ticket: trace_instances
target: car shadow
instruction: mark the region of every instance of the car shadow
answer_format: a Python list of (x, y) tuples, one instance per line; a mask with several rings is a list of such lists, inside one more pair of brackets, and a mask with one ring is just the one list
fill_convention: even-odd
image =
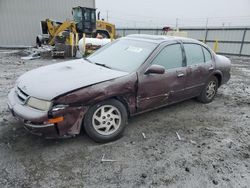
[[(14, 150), (25, 150), (25, 148), (33, 148), (34, 150), (39, 149), (50, 147), (65, 145), (71, 146), (77, 144), (81, 144), (86, 146), (90, 146), (101, 145), (93, 141), (86, 135), (83, 129), (78, 136), (70, 138), (64, 138), (48, 139), (35, 135), (33, 135), (27, 131), (26, 131), (21, 122), (16, 121), (13, 117), (7, 124), (8, 128), (7, 129), (0, 139), (0, 143), (4, 143)], [(140, 130), (142, 124), (148, 124), (161, 121), (160, 117), (168, 117), (169, 114), (173, 112), (178, 113), (178, 111), (188, 110), (188, 108), (193, 108), (197, 105), (203, 105), (194, 99), (190, 99), (182, 102), (164, 107), (144, 113), (130, 118), (126, 129), (125, 130), (124, 137), (129, 137), (131, 132), (136, 132), (137, 134), (141, 134), (142, 130)], [(147, 125), (143, 125), (143, 129), (147, 129)]]

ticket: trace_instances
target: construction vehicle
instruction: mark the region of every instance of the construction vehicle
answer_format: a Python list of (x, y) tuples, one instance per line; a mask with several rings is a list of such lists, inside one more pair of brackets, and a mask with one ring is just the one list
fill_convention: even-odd
[[(41, 21), (42, 35), (37, 35), (36, 42), (37, 46), (44, 44), (54, 45), (58, 43), (68, 45), (72, 45), (76, 46), (79, 39), (83, 37), (83, 36), (91, 38), (95, 38), (100, 35), (104, 38), (108, 38), (113, 39), (115, 38), (116, 34), (115, 26), (112, 24), (99, 19), (99, 12), (98, 15), (98, 20), (96, 20), (96, 9), (83, 7), (73, 7), (72, 10), (73, 21), (69, 20), (62, 22), (55, 21), (48, 19)], [(73, 35), (73, 39), (71, 38)]]
[(60, 36), (61, 32), (66, 31), (71, 32), (75, 34), (77, 33), (75, 21), (69, 21), (67, 20), (62, 23), (60, 22), (53, 21), (49, 19), (44, 20), (46, 21), (41, 21), (42, 35), (38, 35), (36, 41), (37, 45), (40, 46), (42, 45), (40, 44), (45, 44), (54, 45), (55, 43), (55, 38), (58, 36)]
[(96, 22), (96, 35), (100, 34), (105, 38), (115, 39), (116, 37), (116, 32), (115, 25), (112, 24), (108, 22), (103, 21), (105, 20), (99, 20), (99, 18)]
[(188, 33), (185, 31), (180, 31), (179, 28), (174, 29), (170, 28), (172, 27), (166, 26), (164, 27), (163, 27), (162, 31), (162, 35), (172, 36), (187, 37)]

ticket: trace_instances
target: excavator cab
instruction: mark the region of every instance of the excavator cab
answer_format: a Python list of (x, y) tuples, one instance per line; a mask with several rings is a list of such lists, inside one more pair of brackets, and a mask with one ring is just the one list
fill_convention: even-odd
[(83, 7), (78, 6), (80, 7), (76, 7), (72, 8), (72, 11), (73, 19), (76, 24), (76, 29), (78, 33), (82, 33), (91, 34), (95, 32), (96, 28), (96, 9)]

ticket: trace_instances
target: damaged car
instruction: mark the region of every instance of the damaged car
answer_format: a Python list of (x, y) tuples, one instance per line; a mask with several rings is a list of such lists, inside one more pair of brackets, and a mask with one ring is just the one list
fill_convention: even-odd
[(82, 128), (95, 142), (108, 142), (119, 138), (122, 134), (126, 126), (129, 117), (158, 108), (189, 99), (196, 98), (203, 103), (210, 103), (216, 95), (218, 88), (230, 79), (230, 72), (231, 64), (229, 59), (223, 56), (215, 54), (210, 48), (203, 43), (193, 39), (176, 37), (145, 35), (129, 35), (129, 36), (118, 39), (100, 49), (85, 59), (72, 60), (38, 68), (28, 72), (19, 77), (8, 96), (8, 106), (13, 115), (23, 122), (25, 128), (32, 133), (49, 138), (62, 137), (71, 137), (79, 134)]

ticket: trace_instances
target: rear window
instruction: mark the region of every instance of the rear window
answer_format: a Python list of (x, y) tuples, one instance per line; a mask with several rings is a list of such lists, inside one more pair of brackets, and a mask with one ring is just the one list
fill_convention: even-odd
[(202, 47), (204, 53), (205, 61), (206, 62), (208, 62), (212, 60), (212, 58), (211, 54), (206, 48)]
[(192, 43), (188, 44), (189, 43), (185, 44), (184, 43), (184, 47), (187, 61), (187, 66), (203, 63), (204, 63), (204, 57), (203, 53), (202, 48), (200, 45), (196, 44), (190, 44)]

